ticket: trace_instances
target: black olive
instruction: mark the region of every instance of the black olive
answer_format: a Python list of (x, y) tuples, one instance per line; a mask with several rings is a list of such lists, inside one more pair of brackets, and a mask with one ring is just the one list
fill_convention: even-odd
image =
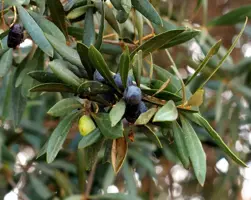
[(23, 27), (19, 24), (14, 24), (10, 29), (8, 36), (7, 44), (9, 48), (16, 48), (22, 41), (24, 36), (23, 31)]
[(136, 86), (132, 85), (130, 86), (129, 86), (125, 89), (124, 94), (124, 98), (127, 104), (134, 105), (138, 105), (141, 101), (142, 97), (142, 93), (140, 88)]

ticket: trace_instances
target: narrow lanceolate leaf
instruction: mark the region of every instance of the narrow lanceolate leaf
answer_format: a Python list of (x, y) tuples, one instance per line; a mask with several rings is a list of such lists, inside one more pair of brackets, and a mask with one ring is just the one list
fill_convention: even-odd
[(71, 1), (67, 1), (64, 5), (63, 3), (64, 7), (63, 5), (65, 11), (67, 12), (75, 8), (76, 7), (80, 6), (80, 5), (82, 6), (87, 4), (87, 0), (80, 0), (82, 1), (76, 0), (69, 0)]
[(214, 19), (208, 23), (209, 26), (226, 25), (231, 25), (239, 23), (245, 20), (246, 17), (251, 17), (251, 11), (250, 13), (251, 7), (251, 5), (246, 5), (248, 6), (243, 6), (233, 10), (225, 14)]
[(113, 127), (117, 125), (117, 124), (122, 118), (125, 112), (126, 107), (125, 103), (123, 99), (120, 100), (120, 101), (115, 104), (109, 114), (109, 115), (111, 122), (111, 126)]
[(152, 22), (158, 25), (162, 25), (163, 24), (161, 18), (158, 13), (154, 8), (151, 3), (147, 0), (132, 0), (131, 2), (134, 8), (138, 11), (148, 19)]
[(187, 80), (186, 85), (187, 85), (200, 73), (207, 64), (208, 62), (212, 57), (213, 56), (217, 54), (220, 48), (221, 44), (221, 40), (219, 41), (211, 48), (206, 56), (200, 64), (193, 75)]
[(37, 71), (32, 71), (28, 73), (29, 76), (38, 81), (41, 83), (59, 83), (63, 82), (52, 73), (40, 70), (35, 70)]
[(94, 8), (90, 7), (92, 8), (88, 8), (87, 12), (85, 16), (84, 25), (85, 28), (84, 29), (83, 40), (82, 41), (85, 45), (89, 47), (90, 45), (94, 44), (95, 40), (95, 31), (93, 13)]
[(93, 5), (86, 5), (84, 6), (78, 7), (69, 12), (67, 16), (67, 19), (72, 20), (70, 19), (75, 19), (81, 16), (87, 12), (88, 8), (93, 8)]
[(128, 151), (128, 156), (129, 156), (135, 160), (135, 162), (139, 164), (142, 168), (147, 170), (147, 171), (151, 176), (156, 177), (156, 173), (155, 168), (151, 160), (145, 155), (143, 154), (145, 153), (136, 150), (132, 148), (131, 147)]
[(161, 107), (155, 115), (153, 121), (154, 122), (172, 121), (175, 121), (176, 120), (178, 116), (178, 113), (175, 103), (171, 100), (169, 101), (162, 107)]
[(124, 10), (128, 13), (131, 11), (132, 5), (131, 0), (121, 0), (121, 5)]
[(77, 87), (81, 84), (81, 80), (72, 72), (67, 68), (67, 64), (66, 62), (62, 60), (57, 59), (52, 61), (49, 64), (50, 67), (56, 76), (65, 83), (71, 86)]
[(185, 31), (183, 30), (172, 30), (160, 34), (150, 39), (140, 46), (133, 51), (130, 56), (131, 56), (131, 58), (140, 50), (142, 50), (143, 54), (143, 58), (144, 57), (148, 55), (156, 50), (160, 49), (162, 46), (166, 45), (173, 39), (183, 32)]
[(83, 67), (78, 53), (77, 51), (71, 48), (64, 43), (59, 41), (57, 38), (51, 35), (45, 33), (46, 38), (47, 38), (53, 47), (64, 59), (77, 66), (80, 68)]
[(121, 1), (119, 0), (110, 0), (110, 1), (116, 10), (122, 10), (123, 8), (121, 4)]
[[(182, 98), (178, 95), (177, 95), (174, 93), (173, 93), (166, 91), (165, 90), (156, 94), (155, 93), (159, 90), (155, 89), (144, 89), (141, 87), (143, 93), (148, 94), (146, 95), (151, 95), (151, 99), (152, 98), (156, 98), (154, 97), (158, 98), (162, 100), (167, 100), (167, 101), (171, 99), (172, 100), (176, 102), (182, 100)], [(153, 95), (155, 94), (155, 97), (152, 96)]]
[(226, 53), (222, 58), (214, 70), (206, 80), (200, 85), (199, 89), (203, 88), (204, 86), (211, 78), (218, 70), (220, 68), (227, 58), (231, 53), (237, 44), (237, 43), (241, 37), (244, 31), (248, 21), (248, 18), (246, 18), (246, 20), (240, 32), (235, 39), (233, 43), (229, 49)]
[(136, 22), (136, 25), (135, 23), (138, 33), (139, 44), (141, 45), (142, 43), (143, 33), (144, 35), (143, 30), (143, 28), (144, 22), (142, 14), (137, 11), (135, 11), (135, 15), (136, 19), (135, 18)]
[(185, 134), (180, 126), (177, 121), (173, 121), (175, 122), (172, 122), (172, 129), (174, 140), (174, 142), (178, 156), (184, 167), (184, 168), (188, 168), (190, 164), (189, 160), (189, 156), (187, 148), (185, 142)]
[(25, 76), (28, 71), (25, 70), (27, 70), (26, 67), (28, 63), (28, 62), (30, 59), (28, 57), (28, 56), (22, 60), (19, 64), (17, 68), (17, 70), (15, 76), (16, 76), (15, 87), (19, 87), (22, 83)]
[[(113, 29), (120, 35), (120, 31), (118, 23), (111, 8), (109, 8), (109, 7), (106, 3), (104, 4), (105, 18), (106, 20)], [(101, 2), (95, 1), (94, 0), (94, 4), (97, 9), (99, 13), (102, 13), (102, 7), (100, 3)]]
[(22, 95), (25, 97), (32, 97), (32, 94), (30, 94), (30, 88), (33, 87), (34, 83), (34, 80), (26, 73), (29, 71), (37, 70), (38, 69), (42, 69), (44, 66), (44, 53), (38, 48), (35, 53), (32, 59), (28, 61), (25, 67), (22, 71), (20, 75), (20, 77), (23, 77), (22, 84), (21, 83), (22, 91)]
[(60, 189), (66, 196), (70, 196), (72, 193), (72, 189), (73, 187), (70, 181), (66, 175), (62, 172), (61, 172), (58, 170), (57, 169), (54, 175), (55, 180)]
[(0, 61), (0, 77), (1, 77), (5, 76), (8, 71), (10, 68), (12, 64), (13, 54), (13, 49), (11, 48), (2, 55)]
[(110, 92), (111, 92), (111, 88), (108, 86), (96, 81), (86, 81), (82, 83), (81, 84), (78, 88), (77, 92), (82, 95), (82, 96), (87, 97), (91, 95), (96, 95), (105, 93)]
[(92, 45), (91, 45), (88, 52), (89, 59), (92, 64), (100, 73), (113, 87), (119, 90), (117, 86), (114, 81), (113, 77), (101, 53)]
[(217, 124), (218, 124), (218, 123), (220, 120), (222, 116), (223, 112), (222, 98), (222, 94), (225, 90), (226, 89), (226, 85), (222, 82), (221, 84), (220, 82), (219, 88), (217, 90), (215, 102), (215, 120)]
[(84, 67), (87, 72), (89, 78), (91, 79), (93, 78), (93, 74), (94, 70), (91, 64), (88, 55), (87, 57), (88, 53), (88, 49), (89, 50), (87, 46), (82, 43), (78, 42), (77, 45), (77, 50), (80, 57), (82, 63)]
[[(200, 114), (197, 113), (192, 115), (195, 116), (190, 119), (194, 121), (194, 122), (203, 127), (207, 130), (210, 135), (214, 140), (228, 156), (232, 158), (236, 163), (242, 166), (247, 167), (247, 165), (236, 155), (232, 152), (224, 142), (217, 132), (213, 129), (207, 121), (207, 120), (203, 118)], [(190, 114), (189, 117), (191, 116)]]
[(47, 140), (40, 149), (38, 153), (37, 154), (36, 159), (37, 159), (43, 155), (46, 154), (48, 145), (48, 140)]
[(54, 0), (52, 1), (46, 1), (47, 4), (49, 8), (51, 16), (53, 21), (57, 26), (64, 34), (67, 38), (68, 36), (66, 24), (65, 18), (65, 14), (63, 6), (60, 1), (61, 0)]
[(170, 78), (171, 80), (168, 86), (169, 87), (170, 87), (171, 92), (175, 93), (182, 87), (181, 84), (180, 80), (175, 76), (165, 69), (156, 65), (153, 65), (154, 72), (156, 73), (157, 78), (163, 82), (168, 81), (166, 80)]
[(123, 52), (122, 48), (120, 47), (122, 46), (115, 45), (113, 44), (103, 43), (101, 46), (100, 52), (110, 55), (121, 55)]
[(163, 49), (164, 49), (179, 45), (189, 41), (190, 40), (200, 34), (200, 31), (191, 30), (187, 30), (185, 31), (177, 36), (177, 37), (174, 38), (169, 42), (165, 45), (160, 48)]
[(152, 108), (150, 109), (146, 112), (142, 113), (138, 118), (135, 123), (135, 125), (144, 125), (148, 123), (152, 118), (157, 111), (157, 108)]
[(105, 14), (104, 7), (104, 3), (103, 1), (99, 2), (102, 4), (101, 16), (101, 20), (99, 28), (99, 31), (97, 39), (95, 43), (95, 47), (99, 50), (100, 50), (102, 44), (104, 31), (105, 21)]
[(198, 90), (190, 97), (190, 98), (186, 103), (185, 105), (188, 106), (197, 106), (199, 107), (203, 102), (204, 94), (204, 90), (202, 89)]
[(79, 112), (75, 112), (68, 115), (64, 118), (60, 122), (50, 137), (48, 144), (47, 151), (47, 162), (50, 163), (55, 159), (58, 153), (61, 149), (64, 142), (71, 127), (74, 121), (78, 118), (80, 114)]
[(102, 135), (99, 129), (97, 128), (90, 133), (82, 138), (79, 143), (78, 146), (79, 149), (85, 148), (92, 145), (97, 142), (102, 138)]
[(74, 93), (75, 91), (71, 88), (65, 84), (59, 83), (42, 83), (44, 84), (40, 84), (35, 86), (30, 89), (30, 92), (70, 92)]
[(124, 178), (125, 178), (126, 186), (127, 189), (129, 194), (134, 195), (138, 194), (137, 193), (137, 188), (138, 190), (136, 183), (136, 181), (134, 177), (134, 172), (133, 168), (129, 165), (127, 160), (127, 158), (124, 162), (122, 170)]
[(85, 168), (85, 159), (82, 158), (86, 155), (85, 154), (84, 149), (78, 149), (77, 152), (77, 163), (76, 165), (77, 169), (78, 185), (79, 191), (84, 191), (85, 188), (87, 184), (86, 183), (87, 174)]
[(48, 55), (48, 56), (53, 57), (53, 49), (51, 45), (46, 38), (42, 30), (34, 20), (25, 9), (21, 6), (17, 6), (19, 16), (25, 28), (33, 40), (39, 47), (42, 51)]
[(166, 89), (166, 88), (169, 84), (171, 79), (170, 78), (165, 82), (163, 83), (156, 93), (155, 93), (151, 96), (154, 96)]
[(180, 117), (182, 125), (183, 133), (185, 133), (184, 140), (185, 138), (185, 144), (188, 151), (189, 156), (194, 170), (195, 175), (200, 184), (203, 186), (205, 181), (206, 175), (206, 156), (201, 143), (199, 139), (192, 126), (187, 119), (182, 116)]
[(60, 30), (55, 24), (48, 20), (43, 16), (38, 14), (37, 13), (30, 10), (28, 10), (29, 13), (39, 26), (43, 31), (55, 37), (59, 40), (64, 43), (66, 43), (66, 39), (64, 35)]
[(118, 173), (120, 170), (126, 157), (127, 153), (128, 145), (126, 139), (123, 137), (116, 139), (113, 140), (111, 155), (111, 159), (113, 168), (115, 173)]
[(29, 178), (31, 185), (34, 190), (42, 199), (46, 199), (50, 198), (53, 194), (52, 193), (48, 188), (43, 181), (42, 181), (37, 177), (33, 174), (29, 174)]
[(20, 86), (16, 88), (13, 83), (12, 94), (12, 103), (11, 101), (12, 107), (12, 117), (15, 128), (19, 124), (22, 118), (26, 106), (27, 100), (21, 93), (21, 86)]
[(93, 117), (101, 132), (105, 137), (111, 139), (115, 139), (121, 137), (123, 137), (123, 128), (121, 120), (116, 126), (112, 127), (110, 119), (109, 114), (105, 113), (101, 113), (95, 114), (93, 112), (92, 117)]
[(6, 76), (5, 75), (1, 81), (0, 90), (0, 100), (1, 104), (0, 111), (0, 115), (2, 119), (3, 123), (9, 116), (10, 118), (11, 111), (10, 113), (11, 107), (11, 103), (13, 83), (15, 80), (13, 82), (13, 78), (15, 78), (13, 74), (14, 73), (10, 71)]
[(52, 116), (59, 117), (65, 116), (66, 115), (74, 110), (82, 107), (82, 105), (79, 101), (74, 98), (66, 98), (56, 103), (47, 113)]
[(84, 157), (85, 169), (87, 170), (91, 170), (92, 167), (95, 162), (98, 158), (97, 159), (98, 153), (103, 145), (104, 141), (105, 140), (101, 138), (101, 139), (92, 145), (85, 148), (84, 151)]
[(127, 84), (128, 73), (130, 68), (130, 62), (129, 49), (127, 45), (126, 48), (122, 55), (121, 54), (120, 60), (119, 69), (121, 77), (121, 78), (124, 88), (126, 88)]
[(133, 68), (133, 74), (136, 81), (138, 87), (140, 87), (141, 74), (143, 67), (143, 61), (142, 54), (142, 50), (139, 50), (135, 56), (133, 58), (133, 64), (132, 62)]
[[(9, 30), (7, 30), (5, 31), (0, 34), (0, 38), (1, 40), (6, 37), (9, 33)], [(7, 48), (2, 49), (0, 51), (0, 55), (1, 55), (9, 49)]]
[(150, 80), (152, 80), (153, 74), (153, 68), (154, 70), (153, 64), (153, 60), (152, 53), (149, 53), (150, 63), (150, 69), (149, 76)]
[(162, 148), (162, 145), (156, 133), (155, 132), (156, 127), (152, 125), (144, 125), (145, 129), (144, 130), (144, 134), (153, 142), (160, 148)]

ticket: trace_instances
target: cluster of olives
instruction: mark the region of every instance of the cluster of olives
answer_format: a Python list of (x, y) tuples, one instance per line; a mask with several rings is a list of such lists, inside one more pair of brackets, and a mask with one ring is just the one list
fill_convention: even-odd
[[(132, 76), (129, 75), (127, 81), (127, 86), (125, 89), (123, 86), (120, 74), (118, 73), (114, 75), (113, 78), (117, 86), (120, 90), (124, 91), (123, 96), (124, 99), (126, 103), (126, 109), (125, 114), (124, 116), (127, 121), (131, 123), (134, 123), (140, 115), (142, 113), (146, 112), (147, 110), (147, 108), (145, 104), (142, 100), (142, 93), (140, 88), (134, 85), (133, 86), (133, 81)], [(94, 74), (94, 80), (97, 81), (104, 83), (106, 83), (106, 82), (103, 76), (96, 70)]]

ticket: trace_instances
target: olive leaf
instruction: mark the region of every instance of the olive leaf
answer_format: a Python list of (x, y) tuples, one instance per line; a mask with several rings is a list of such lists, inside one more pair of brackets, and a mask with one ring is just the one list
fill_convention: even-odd
[(74, 98), (66, 98), (56, 103), (47, 113), (52, 116), (59, 117), (65, 116), (67, 114), (74, 110), (82, 107), (82, 105), (79, 101)]
[(126, 105), (123, 99), (122, 99), (114, 105), (109, 114), (110, 119), (111, 123), (112, 128), (113, 127), (116, 126), (116, 125), (122, 118), (125, 112), (126, 106)]
[(79, 141), (78, 148), (81, 149), (85, 148), (94, 144), (99, 141), (102, 137), (102, 135), (99, 129), (97, 128), (85, 136)]
[(115, 139), (113, 141), (111, 155), (111, 159), (113, 168), (115, 173), (118, 173), (122, 166), (127, 154), (128, 145), (126, 139), (123, 137)]
[(123, 136), (123, 129), (122, 122), (117, 123), (116, 126), (112, 127), (111, 121), (109, 115), (110, 114), (104, 113), (98, 113), (96, 114), (92, 113), (92, 117), (93, 117), (101, 132), (104, 136), (105, 137), (111, 139), (115, 139)]
[(176, 120), (178, 116), (178, 112), (176, 106), (172, 100), (169, 101), (162, 107), (158, 110), (154, 117), (153, 122), (159, 122), (170, 121), (174, 121)]
[(79, 112), (76, 112), (69, 114), (64, 118), (60, 122), (56, 128), (50, 136), (47, 148), (47, 156), (46, 158), (48, 163), (51, 163), (56, 157), (58, 153), (61, 149), (63, 144), (72, 125), (75, 120), (79, 117), (80, 113)]
[(205, 181), (207, 168), (206, 167), (206, 155), (204, 151), (201, 143), (191, 124), (189, 122), (185, 117), (182, 116), (180, 117), (182, 125), (183, 133), (185, 133), (184, 139), (185, 143), (191, 163), (193, 167), (195, 175), (200, 184), (203, 186)]
[(46, 38), (42, 30), (34, 20), (29, 14), (22, 6), (18, 5), (17, 6), (19, 16), (25, 28), (34, 41), (44, 52), (45, 53), (51, 57), (53, 57), (53, 53), (54, 53), (53, 49), (51, 45)]

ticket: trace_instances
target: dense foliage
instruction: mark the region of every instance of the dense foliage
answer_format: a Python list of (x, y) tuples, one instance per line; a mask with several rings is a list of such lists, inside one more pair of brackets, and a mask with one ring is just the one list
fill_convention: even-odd
[[(100, 0), (70, 0), (63, 2), (56, 0), (4, 0), (2, 4), (2, 20), (0, 72), (1, 82), (0, 88), (1, 144), (1, 175), (7, 181), (3, 184), (6, 192), (8, 184), (19, 189), (19, 195), (24, 199), (46, 199), (61, 198), (70, 200), (91, 199), (148, 199), (150, 191), (139, 191), (135, 179), (136, 173), (142, 181), (147, 177), (152, 185), (157, 176), (155, 166), (163, 156), (173, 164), (179, 164), (192, 172), (192, 180), (196, 179), (201, 186), (205, 184), (207, 169), (207, 157), (202, 144), (204, 143), (225, 153), (220, 155), (226, 157), (232, 165), (245, 167), (246, 157), (231, 150), (238, 137), (239, 126), (249, 124), (249, 119), (240, 120), (240, 114), (248, 115), (249, 111), (244, 106), (251, 97), (249, 79), (250, 73), (244, 70), (251, 60), (244, 60), (236, 70), (230, 55), (245, 30), (250, 6), (239, 8), (209, 22), (207, 27), (243, 23), (228, 51), (221, 44), (221, 40), (217, 41), (204, 29), (189, 23), (181, 23), (177, 16), (168, 13), (169, 18), (159, 11), (158, 0), (153, 5), (147, 0), (112, 0), (108, 2)], [(184, 49), (188, 49), (192, 41), (199, 46), (205, 57), (195, 61), (188, 55), (184, 55)], [(180, 73), (182, 66), (173, 55), (179, 51), (187, 64), (196, 70), (186, 76)], [(107, 193), (108, 186), (112, 185), (116, 176), (126, 182), (118, 194)], [(218, 128), (209, 124), (212, 119), (218, 122), (230, 119), (229, 130), (224, 126)], [(221, 95), (226, 90), (239, 93), (222, 103)], [(162, 53), (161, 59), (168, 61), (170, 67), (166, 69), (158, 64), (156, 57)], [(205, 103), (204, 98), (204, 89), (214, 91), (213, 98)], [(195, 11), (202, 7), (206, 17), (207, 1), (198, 1)], [(230, 132), (232, 140), (227, 145), (221, 137)], [(29, 151), (24, 163), (20, 160), (19, 153)], [(216, 109), (209, 113), (210, 104), (214, 104)], [(25, 45), (28, 41), (32, 41), (32, 45)]]

